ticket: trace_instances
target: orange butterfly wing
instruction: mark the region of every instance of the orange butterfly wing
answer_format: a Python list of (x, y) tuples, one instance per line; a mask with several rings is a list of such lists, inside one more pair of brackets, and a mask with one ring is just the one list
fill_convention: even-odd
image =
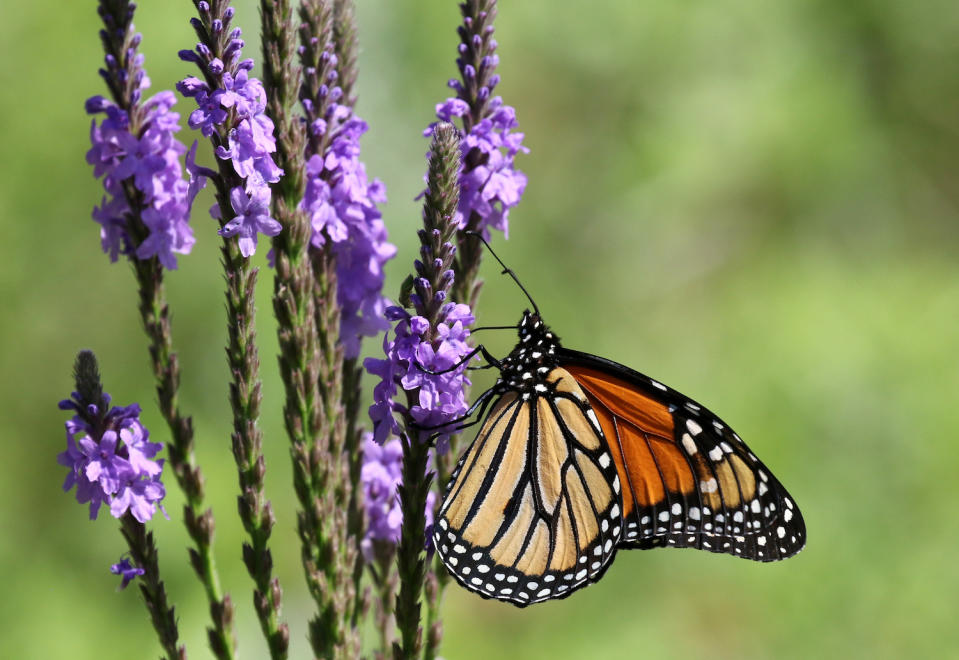
[(728, 426), (704, 407), (658, 382), (614, 362), (563, 348), (560, 354), (561, 363), (583, 389), (605, 435), (623, 487), (623, 521), (625, 526), (620, 548), (691, 547), (762, 561), (774, 561), (792, 556), (804, 547), (806, 535), (802, 516), (786, 490)]

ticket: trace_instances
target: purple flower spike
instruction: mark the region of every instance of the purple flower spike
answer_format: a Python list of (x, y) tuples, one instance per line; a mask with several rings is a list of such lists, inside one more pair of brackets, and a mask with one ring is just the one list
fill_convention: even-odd
[[(240, 28), (230, 30), (225, 46), (221, 41), (197, 44), (191, 56), (181, 58), (195, 63), (204, 75), (202, 79), (190, 75), (176, 85), (181, 94), (195, 100), (197, 107), (190, 115), (188, 125), (206, 137), (214, 139), (216, 157), (231, 162), (234, 174), (221, 168), (220, 172), (230, 193), (230, 201), (236, 216), (230, 219), (213, 212), (214, 217), (224, 223), (218, 233), (223, 237), (238, 236), (239, 250), (244, 257), (252, 256), (256, 249), (258, 233), (274, 237), (281, 229), (281, 225), (269, 215), (271, 192), (268, 184), (278, 182), (283, 173), (272, 158), (277, 149), (273, 123), (265, 113), (267, 101), (266, 93), (259, 79), (249, 76), (252, 60), (241, 60), (242, 41)], [(210, 32), (220, 38), (232, 18), (232, 8), (213, 6), (218, 15), (211, 18), (209, 6), (198, 6), (204, 20), (195, 19), (201, 26), (210, 20)], [(194, 165), (189, 165), (192, 186)], [(213, 48), (223, 46), (219, 54), (213, 53)]]
[[(393, 413), (407, 414), (422, 428), (434, 428), (461, 417), (470, 408), (465, 396), (465, 390), (471, 383), (466, 375), (466, 365), (463, 361), (471, 349), (467, 342), (470, 332), (466, 326), (473, 323), (474, 319), (467, 305), (449, 303), (442, 308), (439, 321), (435, 327), (435, 339), (429, 340), (430, 324), (423, 316), (412, 316), (400, 307), (393, 307), (388, 310), (390, 316), (398, 318), (394, 331), (394, 340), (384, 337), (385, 360), (367, 358), (364, 362), (365, 369), (383, 380), (374, 387), (374, 402), (369, 411), (374, 427), (373, 438), (380, 443), (401, 432)], [(408, 408), (394, 400), (398, 388), (408, 391), (418, 390), (418, 401)], [(445, 453), (449, 436), (455, 432), (455, 428), (440, 429), (436, 446), (439, 453)]]
[(351, 117), (348, 107), (332, 104), (327, 117), (314, 120), (314, 126), (322, 126), (321, 135), (332, 128), (333, 136), (324, 155), (314, 154), (306, 164), (306, 189), (300, 207), (311, 215), (312, 245), (320, 247), (330, 240), (337, 267), (337, 294), (341, 312), (340, 338), (347, 358), (356, 358), (359, 353), (363, 336), (374, 336), (388, 327), (382, 316), (388, 303), (381, 293), (385, 279), (384, 264), (396, 254), (396, 247), (388, 242), (387, 231), (377, 204), (386, 202), (385, 187), (379, 180), (370, 181), (360, 157), (360, 138), (368, 129), (367, 123), (356, 117)]
[(116, 564), (110, 565), (110, 573), (122, 576), (121, 590), (126, 588), (131, 581), (136, 577), (144, 575), (145, 569), (134, 566), (129, 558), (124, 557)]
[[(172, 92), (162, 91), (141, 103), (141, 94), (150, 84), (142, 69), (143, 56), (135, 51), (140, 39), (132, 37), (122, 57), (107, 54), (107, 69), (102, 72), (115, 95), (113, 101), (98, 95), (88, 99), (84, 107), (89, 114), (106, 116), (99, 122), (93, 120), (90, 133), (91, 147), (86, 156), (87, 162), (93, 166), (95, 177), (102, 178), (106, 194), (101, 205), (94, 209), (93, 217), (101, 226), (101, 245), (113, 262), (121, 255), (143, 260), (156, 257), (167, 270), (178, 267), (175, 255), (189, 253), (195, 241), (189, 223), (192, 201), (187, 184), (183, 179), (180, 159), (187, 149), (173, 135), (180, 130), (179, 115), (171, 110), (176, 100)], [(126, 31), (121, 30), (117, 37), (122, 41)], [(137, 84), (130, 86), (126, 81), (132, 78)]]
[[(449, 436), (457, 431), (455, 422), (469, 409), (465, 393), (470, 383), (466, 371), (471, 349), (467, 341), (474, 318), (468, 305), (445, 302), (454, 284), (453, 266), (455, 247), (451, 242), (457, 230), (452, 220), (458, 201), (456, 179), (461, 167), (459, 138), (455, 126), (443, 122), (434, 133), (430, 154), (428, 184), (424, 205), (424, 228), (418, 232), (423, 260), (414, 261), (415, 276), (407, 299), (415, 314), (396, 306), (385, 309), (385, 318), (394, 322), (394, 338), (384, 337), (385, 360), (369, 358), (364, 363), (367, 370), (382, 379), (374, 389), (374, 401), (368, 412), (374, 424), (374, 440), (384, 442), (392, 435), (402, 433), (394, 414), (403, 415), (406, 434), (420, 441), (436, 434), (438, 453), (447, 452)], [(405, 401), (400, 401), (396, 395), (400, 389), (405, 391)]]
[(59, 464), (70, 469), (62, 488), (67, 492), (76, 486), (76, 498), (81, 503), (89, 503), (90, 519), (95, 519), (102, 504), (106, 503), (114, 517), (120, 518), (129, 510), (140, 523), (151, 519), (166, 493), (160, 478), (164, 462), (152, 460), (164, 445), (149, 441), (149, 433), (139, 420), (140, 408), (136, 403), (130, 406), (102, 409), (95, 405), (83, 405), (79, 394), (75, 392), (68, 408), (75, 410), (77, 414), (66, 422), (67, 436), (67, 449), (56, 458)]
[[(513, 107), (502, 105), (501, 97), (496, 97), (489, 102), (490, 114), (462, 135), (461, 147), (464, 166), (460, 178), (461, 191), (459, 205), (454, 219), (460, 229), (470, 229), (481, 232), (485, 240), (490, 240), (490, 229), (500, 230), (508, 237), (508, 211), (518, 204), (527, 184), (526, 174), (514, 168), (514, 158), (519, 153), (527, 153), (528, 149), (522, 145), (523, 133), (512, 132), (518, 125)], [(469, 108), (461, 99), (452, 98), (437, 106), (437, 116), (442, 122), (467, 115)], [(431, 135), (436, 123), (424, 132)]]
[[(509, 211), (519, 202), (527, 183), (526, 175), (514, 167), (515, 155), (529, 151), (522, 144), (523, 134), (515, 131), (518, 125), (514, 109), (503, 104), (501, 97), (491, 97), (491, 91), (500, 83), (500, 77), (494, 72), (499, 60), (495, 52), (498, 43), (493, 39), (492, 12), (479, 11), (470, 15), (478, 7), (472, 3), (462, 3), (464, 22), (459, 29), (460, 39), (457, 62), (461, 78), (451, 80), (448, 85), (457, 95), (435, 106), (439, 122), (460, 123), (461, 148), (463, 167), (460, 178), (461, 190), (458, 208), (454, 218), (459, 228), (479, 231), (486, 240), (491, 240), (490, 229), (496, 229), (507, 235)], [(433, 134), (434, 122), (423, 134), (428, 137)]]

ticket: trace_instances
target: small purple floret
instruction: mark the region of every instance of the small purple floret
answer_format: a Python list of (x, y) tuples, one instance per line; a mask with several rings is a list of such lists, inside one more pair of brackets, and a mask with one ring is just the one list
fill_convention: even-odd
[(269, 236), (276, 236), (282, 229), (281, 224), (270, 216), (270, 191), (268, 186), (261, 185), (255, 187), (249, 195), (243, 188), (238, 187), (231, 190), (230, 195), (231, 204), (236, 215), (233, 219), (226, 223), (218, 232), (222, 236), (239, 236), (238, 242), (241, 254), (245, 257), (249, 257), (254, 254), (256, 247), (259, 233)]
[(136, 577), (145, 574), (145, 569), (134, 566), (128, 557), (124, 557), (116, 564), (110, 565), (110, 573), (122, 576), (121, 590), (126, 588), (131, 581)]

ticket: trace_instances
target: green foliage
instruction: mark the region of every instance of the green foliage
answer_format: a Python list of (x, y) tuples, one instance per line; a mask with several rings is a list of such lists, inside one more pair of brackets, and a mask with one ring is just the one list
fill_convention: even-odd
[[(572, 598), (519, 611), (449, 588), (444, 605), (444, 658), (672, 658), (945, 657), (959, 653), (959, 631), (953, 623), (959, 568), (953, 557), (959, 532), (958, 502), (959, 280), (956, 267), (959, 227), (959, 14), (953, 1), (933, 0), (922, 10), (890, 0), (678, 3), (606, 2), (590, 10), (543, 0), (503, 3), (497, 23), (502, 95), (516, 109), (531, 152), (516, 162), (531, 178), (526, 196), (512, 216), (510, 240), (496, 244), (567, 345), (622, 361), (695, 397), (730, 422), (797, 498), (807, 521), (810, 545), (795, 560), (765, 566), (701, 552), (624, 552), (602, 581)], [(110, 521), (88, 522), (83, 508), (61, 492), (62, 417), (55, 404), (71, 391), (70, 366), (78, 348), (94, 348), (117, 404), (140, 401), (155, 439), (164, 440), (130, 266), (107, 263), (88, 212), (101, 195), (83, 159), (89, 122), (82, 112), (83, 99), (102, 90), (95, 3), (22, 4), (7, 18), (0, 46), (11, 75), (0, 89), (4, 158), (0, 187), (1, 396), (10, 404), (0, 423), (7, 453), (0, 488), (0, 556), (6, 596), (0, 606), (0, 657), (156, 658), (158, 647), (134, 589), (118, 593), (107, 568), (123, 552)], [(400, 251), (386, 291), (397, 291), (414, 254), (427, 141), (420, 136), (454, 71), (456, 3), (430, 2), (359, 3), (358, 111), (372, 125), (364, 143), (368, 171), (389, 186), (385, 220)], [(183, 382), (180, 399), (195, 417), (197, 452), (217, 519), (216, 562), (236, 603), (240, 655), (264, 657), (249, 593), (250, 582), (242, 566), (230, 447), (219, 243), (206, 190), (195, 206), (196, 250), (166, 279)], [(257, 294), (268, 492), (276, 511), (274, 559), (291, 628), (292, 657), (306, 657), (307, 596), (302, 587), (289, 463), (268, 282), (261, 281)], [(204, 597), (187, 563), (184, 526), (158, 519), (154, 524), (164, 576), (191, 657), (206, 657)], [(192, 72), (174, 53), (193, 44), (189, 4), (141, 3), (137, 22), (154, 91)], [(480, 324), (515, 323), (525, 303), (521, 293), (487, 259)], [(255, 55), (257, 9), (251, 0), (237, 3), (237, 18)], [(492, 331), (483, 338), (496, 354), (513, 345), (511, 333)], [(182, 496), (173, 491), (167, 510), (182, 511)]]

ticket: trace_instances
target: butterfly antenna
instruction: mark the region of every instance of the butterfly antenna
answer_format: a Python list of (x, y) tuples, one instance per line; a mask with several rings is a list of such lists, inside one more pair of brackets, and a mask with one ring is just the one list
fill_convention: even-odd
[(506, 266), (504, 262), (499, 257), (486, 240), (480, 233), (470, 230), (463, 233), (479, 239), (503, 268), (502, 274), (508, 274), (522, 291), (530, 302), (533, 308), (538, 317), (540, 313), (537, 305), (527, 290), (520, 281), (512, 269)]

